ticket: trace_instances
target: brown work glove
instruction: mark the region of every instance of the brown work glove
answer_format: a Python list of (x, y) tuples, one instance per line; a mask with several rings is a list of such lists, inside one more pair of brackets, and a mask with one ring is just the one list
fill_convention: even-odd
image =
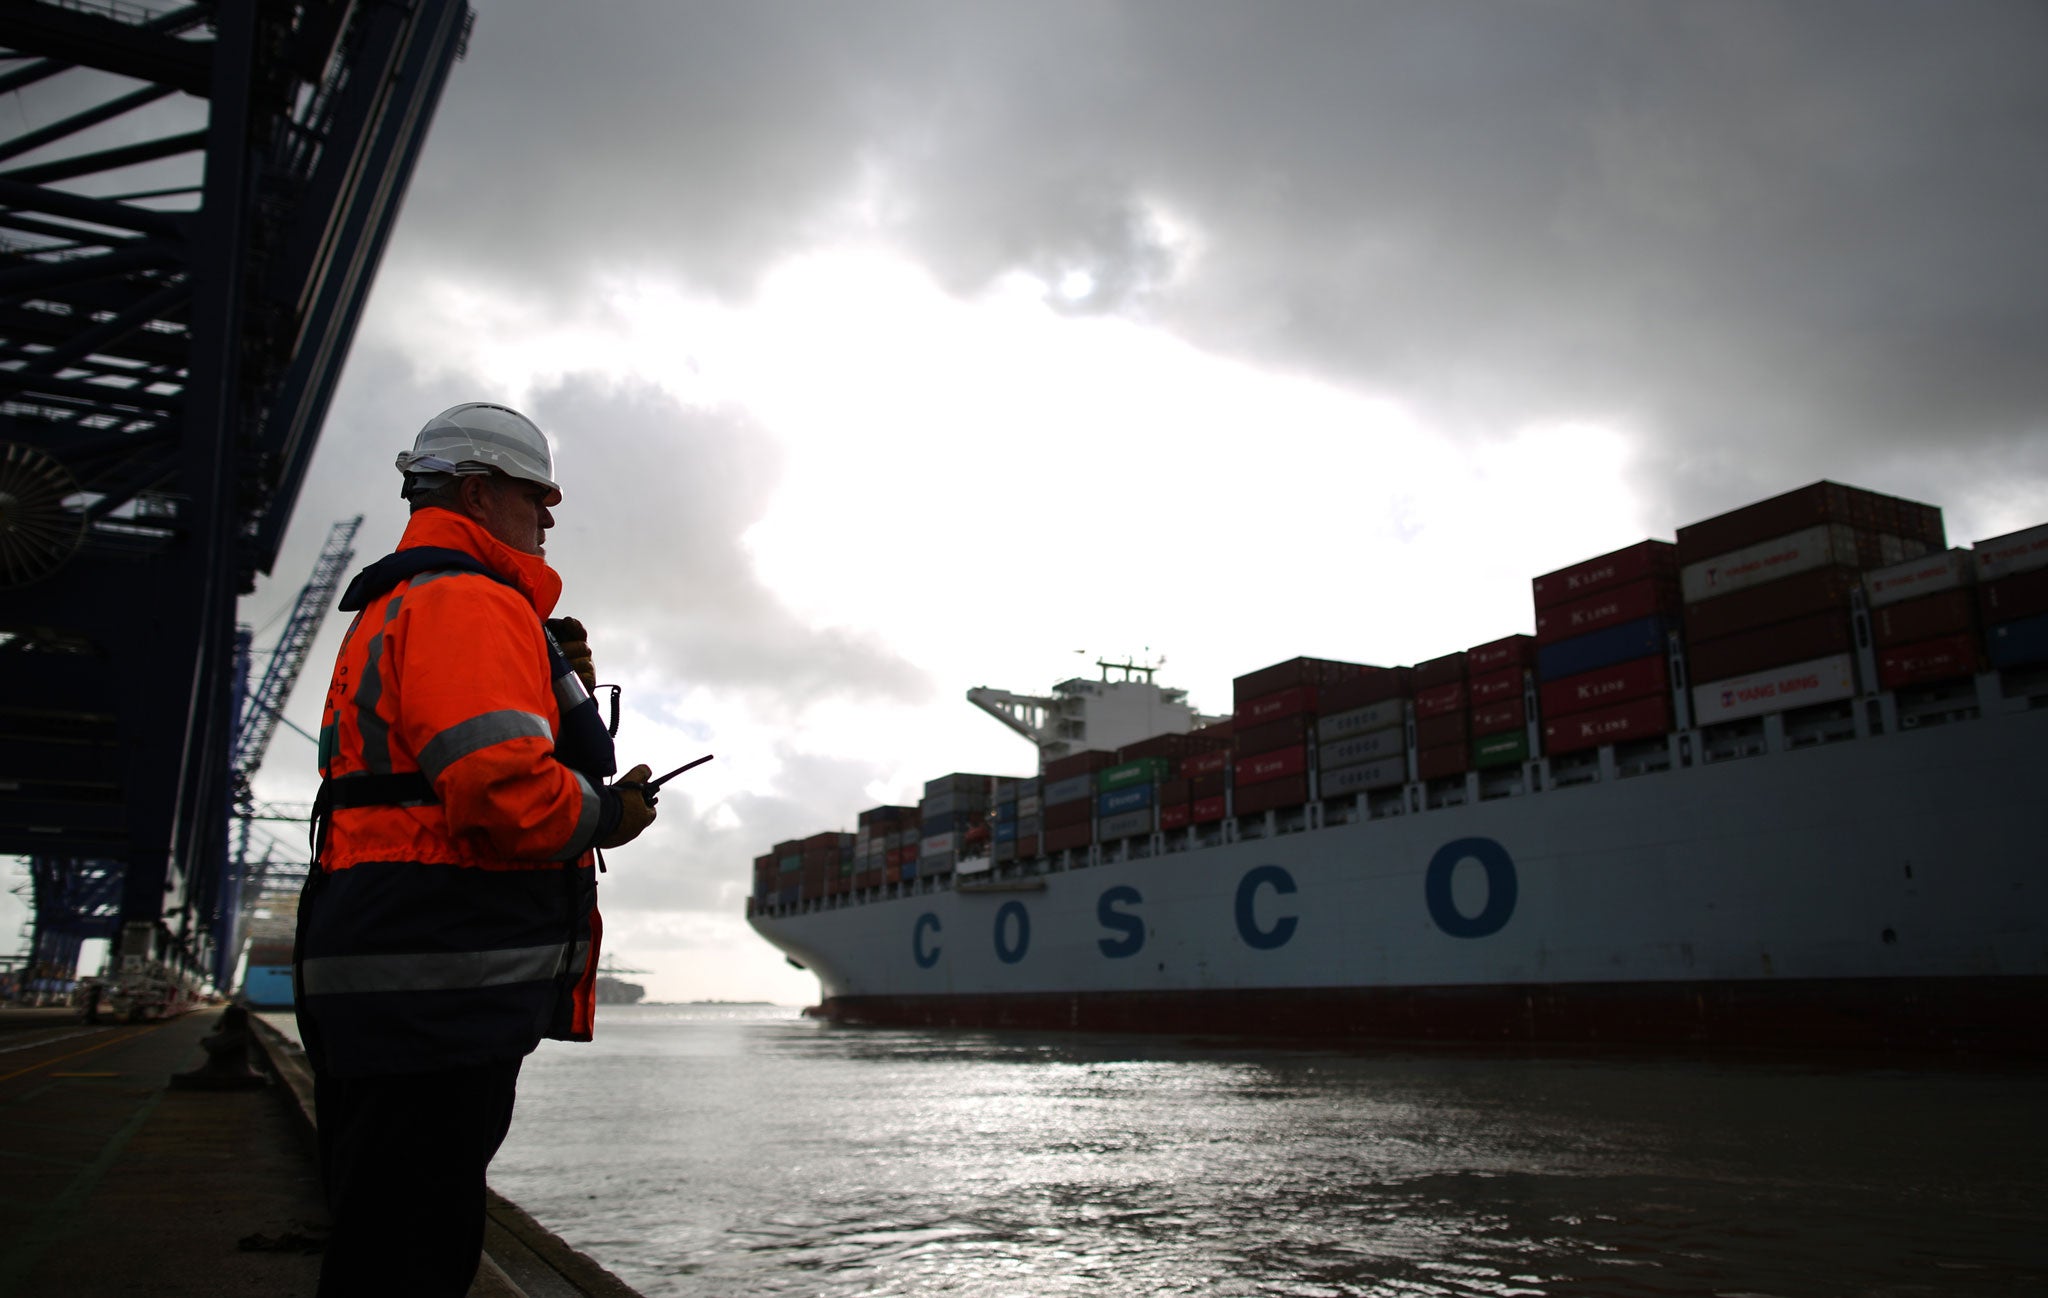
[(643, 785), (652, 775), (651, 768), (643, 763), (632, 768), (612, 786), (620, 801), (622, 813), (619, 823), (610, 835), (597, 839), (595, 846), (613, 850), (635, 839), (656, 820), (657, 810), (648, 804), (643, 788), (634, 786)]
[(594, 693), (597, 683), (587, 629), (573, 616), (547, 620), (547, 626), (556, 639), (560, 650), (589, 693)]

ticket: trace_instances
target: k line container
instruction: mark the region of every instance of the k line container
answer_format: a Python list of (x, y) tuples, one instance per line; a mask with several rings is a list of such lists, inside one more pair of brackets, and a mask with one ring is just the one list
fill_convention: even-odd
[(1679, 601), (1676, 583), (1666, 578), (1654, 577), (1631, 582), (1588, 597), (1538, 611), (1536, 615), (1536, 640), (1540, 646), (1652, 616), (1677, 612)]
[(1610, 588), (1652, 577), (1675, 579), (1677, 568), (1674, 546), (1668, 542), (1648, 540), (1532, 579), (1533, 604), (1539, 610), (1585, 598)]
[(1190, 803), (1182, 802), (1163, 806), (1159, 810), (1159, 827), (1163, 832), (1186, 827), (1191, 823), (1192, 808)]
[(1418, 777), (1425, 781), (1461, 775), (1471, 769), (1471, 756), (1468, 743), (1461, 741), (1428, 749), (1419, 749), (1417, 755)]
[(1296, 746), (1308, 741), (1313, 733), (1311, 717), (1303, 712), (1269, 722), (1241, 728), (1238, 735), (1237, 752), (1240, 757)]
[(1773, 668), (1737, 677), (1710, 681), (1694, 686), (1692, 694), (1696, 725), (1711, 725), (1853, 697), (1856, 688), (1853, 656), (1845, 653)]
[(1873, 640), (1881, 648), (1910, 644), (1943, 636), (1974, 632), (1977, 624), (1976, 602), (1968, 588), (1956, 588), (1892, 604), (1873, 610), (1870, 615)]
[(1970, 550), (1955, 548), (1864, 573), (1863, 579), (1868, 607), (1875, 608), (1971, 584), (1975, 578), (1975, 557)]
[(1970, 676), (1983, 669), (1985, 656), (1977, 636), (1973, 634), (1955, 634), (1917, 643), (1890, 647), (1880, 651), (1877, 658), (1879, 684), (1883, 689), (1895, 689)]
[(1599, 746), (1653, 737), (1670, 732), (1671, 712), (1669, 700), (1661, 695), (1557, 718), (1546, 717), (1544, 723), (1544, 751), (1552, 756)]
[(1979, 581), (1988, 581), (2018, 573), (2048, 566), (2048, 523), (2024, 530), (1977, 542), (1973, 548)]
[(1229, 767), (1232, 759), (1228, 749), (1219, 749), (1183, 758), (1178, 774), (1191, 779), (1206, 775), (1226, 771)]
[(1465, 709), (1467, 701), (1467, 686), (1463, 679), (1445, 684), (1419, 689), (1414, 699), (1415, 714), (1418, 719), (1442, 715)]
[(1696, 642), (1714, 640), (1820, 612), (1835, 611), (1846, 617), (1852, 592), (1860, 585), (1860, 575), (1849, 569), (1823, 567), (1685, 606), (1686, 636)]
[(1658, 616), (1639, 620), (1538, 648), (1538, 679), (1547, 682), (1579, 675), (1654, 655), (1662, 656), (1666, 652), (1668, 632), (1675, 623)]
[(1323, 799), (1404, 784), (1407, 779), (1407, 758), (1403, 755), (1333, 770), (1325, 770), (1319, 774), (1319, 794)]
[(1236, 707), (1234, 719), (1240, 741), (1246, 728), (1282, 718), (1316, 711), (1317, 689), (1311, 685), (1301, 685), (1288, 688), (1241, 703)]
[(1526, 730), (1527, 712), (1525, 701), (1519, 697), (1510, 701), (1473, 709), (1470, 722), (1471, 733), (1476, 736), (1493, 735), (1516, 729)]
[(1469, 737), (1469, 713), (1461, 711), (1419, 719), (1417, 723), (1417, 748), (1429, 748), (1464, 743)]
[(1512, 699), (1518, 700), (1523, 696), (1525, 669), (1517, 666), (1471, 678), (1468, 683), (1468, 700), (1471, 707), (1475, 708)]
[(1152, 833), (1155, 817), (1150, 807), (1144, 809), (1125, 812), (1115, 816), (1102, 818), (1097, 825), (1097, 841), (1108, 841)]
[(1393, 699), (1332, 714), (1327, 713), (1317, 719), (1317, 736), (1325, 742), (1401, 725), (1404, 719), (1404, 704), (1402, 700)]
[(1097, 802), (1098, 817), (1106, 818), (1141, 809), (1148, 809), (1153, 805), (1154, 785), (1144, 784), (1109, 790), (1099, 795)]
[(1471, 677), (1502, 671), (1509, 668), (1524, 668), (1533, 665), (1535, 650), (1534, 637), (1517, 633), (1467, 650), (1467, 676)]
[(1694, 642), (1690, 645), (1689, 658), (1692, 680), (1716, 681), (1851, 651), (1853, 647), (1849, 618), (1837, 611), (1822, 613), (1706, 643)]
[(1326, 773), (1334, 769), (1406, 754), (1405, 727), (1396, 726), (1366, 734), (1353, 736), (1320, 745), (1318, 757), (1319, 769)]
[(1240, 758), (1235, 764), (1234, 777), (1240, 802), (1246, 786), (1304, 773), (1306, 769), (1306, 750), (1304, 746)]
[(1221, 794), (1194, 800), (1191, 804), (1191, 818), (1194, 824), (1204, 824), (1223, 819), (1227, 813), (1227, 799)]
[(1455, 682), (1462, 682), (1467, 676), (1467, 654), (1461, 651), (1435, 658), (1415, 665), (1413, 669), (1413, 685), (1418, 692)]
[(2024, 571), (1993, 580), (1979, 587), (1981, 605), (1986, 622), (2003, 623), (2048, 613), (2048, 566)]
[(1275, 808), (1297, 806), (1307, 800), (1307, 777), (1305, 773), (1295, 773), (1248, 787), (1240, 786), (1236, 792), (1234, 808), (1236, 815), (1258, 814)]
[(1527, 729), (1522, 729), (1479, 737), (1472, 741), (1472, 764), (1477, 769), (1487, 769), (1520, 764), (1528, 759)]

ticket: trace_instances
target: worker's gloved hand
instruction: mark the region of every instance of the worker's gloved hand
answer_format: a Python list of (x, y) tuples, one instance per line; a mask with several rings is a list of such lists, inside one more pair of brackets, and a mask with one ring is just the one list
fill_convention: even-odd
[(648, 804), (643, 786), (652, 776), (651, 768), (643, 763), (630, 768), (612, 787), (619, 798), (622, 813), (619, 823), (611, 833), (598, 839), (595, 846), (607, 849), (617, 848), (635, 839), (656, 819), (656, 809)]
[(570, 617), (547, 620), (547, 626), (556, 639), (560, 650), (588, 692), (595, 692), (597, 682), (587, 631), (577, 618)]

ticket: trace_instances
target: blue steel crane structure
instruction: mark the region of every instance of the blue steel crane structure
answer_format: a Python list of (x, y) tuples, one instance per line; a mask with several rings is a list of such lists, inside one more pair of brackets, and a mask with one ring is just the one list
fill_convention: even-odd
[(464, 0), (221, 0), (145, 7), (125, 0), (0, 0), (0, 88), (22, 129), (0, 141), (0, 852), (76, 862), (76, 882), (120, 866), (119, 950), (203, 978), (215, 954), (234, 766), (236, 597), (272, 568), (373, 277), (451, 66), (460, 55), (473, 18)]

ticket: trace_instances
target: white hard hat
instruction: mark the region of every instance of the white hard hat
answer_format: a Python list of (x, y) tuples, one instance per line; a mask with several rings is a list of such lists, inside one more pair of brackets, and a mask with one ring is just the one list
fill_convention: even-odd
[(458, 475), (496, 470), (511, 477), (544, 485), (550, 491), (543, 503), (551, 507), (561, 501), (561, 491), (553, 476), (551, 452), (546, 436), (531, 420), (506, 406), (472, 401), (454, 406), (432, 417), (421, 429), (411, 450), (399, 453), (395, 465), (407, 479), (401, 495), (439, 480), (439, 475)]

